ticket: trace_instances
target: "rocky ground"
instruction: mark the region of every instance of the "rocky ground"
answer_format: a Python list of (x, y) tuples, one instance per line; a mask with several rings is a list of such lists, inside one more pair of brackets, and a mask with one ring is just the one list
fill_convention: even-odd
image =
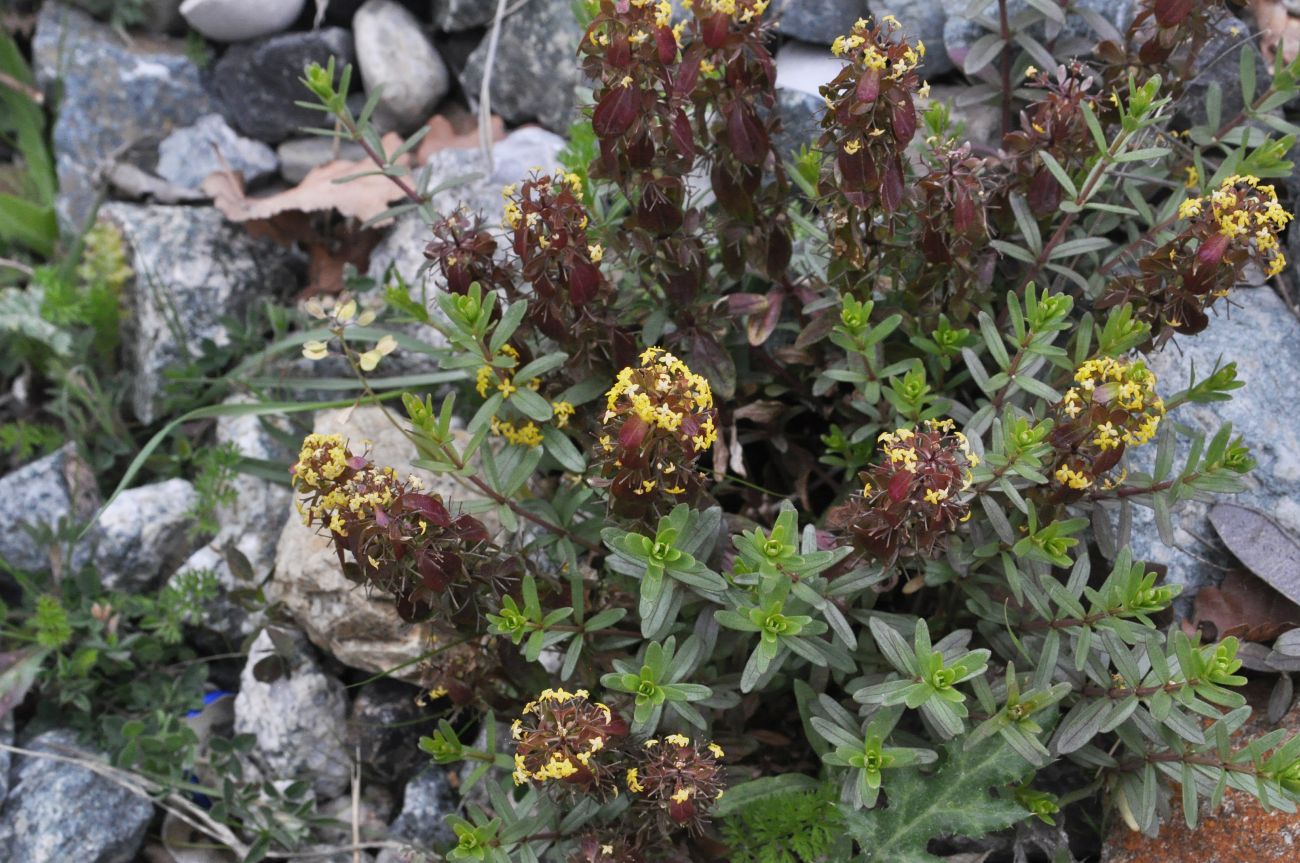
[[(314, 167), (361, 154), (301, 133), (320, 116), (292, 105), (306, 94), (298, 80), (304, 63), (335, 58), (358, 67), (356, 101), (383, 85), (377, 124), (406, 134), (455, 104), (476, 110), (488, 55), (486, 32), (498, 5), (494, 0), (328, 2), (318, 28), (303, 0), (187, 0), (153, 0), (150, 32), (119, 33), (76, 7), (48, 1), (38, 10), (32, 44), (37, 81), (59, 108), (53, 138), (60, 185), (59, 218), (75, 231), (96, 213), (122, 228), (136, 277), (128, 289), (130, 410), (143, 424), (159, 420), (165, 371), (198, 345), (228, 340), (228, 320), (260, 302), (288, 303), (308, 285), (308, 250), (252, 235), (210, 204), (202, 188), (209, 175), (228, 168), (241, 172), (246, 188), (264, 196), (300, 184)], [(144, 592), (193, 570), (213, 570), (221, 580), (224, 595), (207, 609), (196, 639), (210, 645), (247, 645), (248, 660), (218, 721), (257, 738), (251, 761), (267, 780), (308, 780), (321, 807), (351, 819), (351, 771), (361, 753), (365, 836), (424, 847), (447, 838), (441, 816), (455, 805), (455, 776), (429, 764), (415, 743), (429, 728), (407, 674), (356, 685), (423, 652), (427, 635), (401, 623), (386, 600), (361, 593), (341, 576), (329, 544), (299, 523), (286, 485), (245, 475), (212, 540), (195, 547), (185, 529), (196, 489), (184, 479), (133, 487), (106, 508), (76, 554), (93, 557), (111, 588)], [(511, 130), (496, 143), (491, 170), (470, 136), (427, 156), (436, 180), (478, 175), (439, 194), (441, 208), (465, 201), (497, 213), (498, 189), (535, 165), (554, 166), (567, 127), (577, 116), (582, 84), (574, 53), (580, 33), (566, 0), (510, 3), (490, 80), (491, 108)], [(1230, 419), (1260, 460), (1243, 500), (1300, 537), (1300, 434), (1287, 411), (1300, 358), (1300, 323), (1287, 303), (1267, 287), (1236, 293), (1236, 307), (1203, 336), (1165, 351), (1155, 365), (1162, 381), (1176, 382), (1229, 357), (1250, 384), (1229, 403), (1201, 407), (1199, 420)], [(981, 31), (962, 17), (968, 0), (776, 0), (778, 83), (790, 150), (811, 141), (820, 104), (817, 86), (835, 74), (828, 43), (863, 15), (892, 13), (928, 46), (924, 70), (934, 97), (951, 103), (975, 146), (996, 147), (997, 111), (958, 70)], [(0, 762), (0, 858), (17, 863), (116, 863), (137, 859), (152, 818), (152, 805), (82, 767), (33, 755)], [(89, 469), (68, 446), (0, 478), (0, 523), (37, 525), (88, 517), (100, 503)], [(1153, 525), (1139, 519), (1133, 527), (1138, 555), (1164, 563), (1193, 589), (1222, 577), (1206, 510), (1192, 506), (1178, 521), (1179, 551), (1160, 545)], [(380, 277), (390, 265), (418, 284), (424, 228), (414, 215), (385, 225), (363, 270)], [(312, 427), (373, 441), (376, 460), (402, 466), (411, 455), (374, 410), (317, 414)], [(290, 455), (260, 420), (250, 417), (220, 419), (216, 436), (251, 458), (287, 464)], [(37, 569), (49, 563), (29, 533), (0, 531), (0, 556), (20, 568)], [(59, 729), (27, 737), (9, 723), (0, 733), (25, 749), (67, 752), (78, 744)], [(1088, 0), (1077, 5), (1122, 28), (1133, 15), (1134, 0)], [(249, 579), (262, 584), (277, 614), (251, 613), (232, 597)], [(277, 649), (276, 638), (295, 644), (294, 663), (269, 679), (254, 668)], [(1233, 61), (1206, 69), (1195, 86), (1236, 75)], [(1088, 43), (1086, 22), (1075, 15), (1062, 38)], [(1158, 859), (1126, 840), (1114, 860)], [(414, 854), (390, 849), (364, 859), (395, 863)], [(1161, 860), (1211, 860), (1165, 846)], [(231, 570), (230, 546), (252, 572)], [(1257, 849), (1244, 860), (1290, 859)], [(187, 23), (208, 42), (179, 39)]]

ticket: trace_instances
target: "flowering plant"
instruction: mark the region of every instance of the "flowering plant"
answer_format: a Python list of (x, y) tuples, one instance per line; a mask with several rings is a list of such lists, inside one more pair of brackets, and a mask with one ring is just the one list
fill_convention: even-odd
[[(1278, 235), (1291, 219), (1264, 178), (1286, 174), (1281, 148), (1242, 125), (1296, 90), (1300, 67), (1279, 67), (1267, 95), (1255, 99), (1253, 69), (1238, 119), (1211, 117), (1179, 136), (1181, 80), (1218, 24), (1216, 4), (1145, 3), (1134, 28), (1102, 46), (1094, 63), (1057, 64), (1036, 39), (990, 35), (966, 66), (970, 75), (999, 60), (1004, 133), (996, 151), (964, 142), (941, 105), (922, 110), (925, 49), (889, 18), (859, 22), (833, 46), (845, 66), (822, 90), (825, 107), (816, 148), (782, 153), (763, 1), (697, 0), (678, 21), (669, 3), (592, 1), (580, 53), (593, 86), (589, 157), (505, 188), (503, 233), (493, 236), (487, 218), (458, 211), (435, 222), (427, 254), (442, 288), (431, 310), (391, 293), (398, 309), (446, 337), (432, 354), (465, 382), (441, 404), (406, 393), (407, 425), (422, 465), (465, 486), (464, 499), (436, 500), (331, 441), (308, 440), (296, 476), (308, 519), (331, 531), (345, 566), (481, 649), (477, 662), (432, 669), (429, 684), (484, 730), (479, 746), (446, 721), (423, 745), (439, 762), (475, 764), (463, 787), (487, 783), (488, 795), (457, 820), (452, 860), (678, 861), (728, 854), (751, 860), (740, 823), (774, 799), (839, 825), (828, 832), (797, 824), (774, 842), (821, 849), (805, 860), (923, 860), (934, 836), (1020, 829), (1033, 817), (1088, 831), (1070, 802), (1100, 794), (1133, 828), (1154, 833), (1177, 783), (1187, 819), (1231, 787), (1287, 808), (1299, 801), (1300, 739), (1233, 744), (1246, 717), (1236, 639), (1204, 644), (1166, 622), (1180, 585), (1131, 553), (1132, 508), (1149, 507), (1164, 538), (1180, 502), (1237, 489), (1254, 462), (1228, 425), (1203, 435), (1176, 421), (1180, 407), (1224, 399), (1241, 384), (1228, 364), (1176, 391), (1147, 361), (1164, 343), (1210, 327), (1240, 281), (1273, 276), (1285, 266)], [(307, 82), (347, 129), (355, 127), (326, 70), (312, 70)], [(466, 504), (499, 517), (498, 535), (458, 509)], [(452, 432), (457, 399), (469, 399), (465, 436)], [(511, 715), (510, 741), (498, 747), (497, 710)]]

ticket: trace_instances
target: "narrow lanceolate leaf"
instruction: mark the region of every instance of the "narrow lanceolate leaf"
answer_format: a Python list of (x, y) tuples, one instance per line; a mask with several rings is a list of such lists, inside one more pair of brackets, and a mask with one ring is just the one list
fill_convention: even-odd
[(871, 863), (935, 863), (941, 859), (928, 853), (925, 845), (936, 835), (956, 835), (975, 838), (1010, 827), (1030, 814), (1007, 795), (996, 797), (989, 792), (1021, 779), (1033, 767), (998, 735), (964, 752), (960, 740), (945, 746), (946, 761), (938, 771), (929, 776), (914, 768), (889, 770), (883, 784), (887, 807), (847, 814), (845, 827), (863, 850), (862, 860)]

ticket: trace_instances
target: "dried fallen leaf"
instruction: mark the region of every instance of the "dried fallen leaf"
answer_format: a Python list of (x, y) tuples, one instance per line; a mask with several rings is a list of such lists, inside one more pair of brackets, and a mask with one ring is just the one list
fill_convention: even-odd
[(1259, 45), (1262, 54), (1270, 69), (1274, 64), (1275, 56), (1280, 48), (1285, 63), (1292, 63), (1300, 52), (1300, 19), (1290, 15), (1281, 0), (1252, 0), (1250, 6), (1261, 34)]
[(1199, 589), (1194, 600), (1193, 623), (1211, 641), (1233, 636), (1245, 641), (1264, 643), (1271, 642), (1282, 633), (1300, 624), (1300, 608), (1288, 600), (1251, 573), (1241, 570), (1232, 570), (1219, 587), (1207, 587)]
[[(479, 136), (477, 126), (477, 116), (463, 109), (458, 109), (433, 116), (425, 123), (431, 129), (420, 142), (416, 150), (416, 164), (424, 164), (433, 153), (446, 149), (470, 149), (479, 147)], [(494, 142), (502, 140), (505, 136), (505, 124), (501, 117), (493, 115), (491, 119), (491, 135)]]
[(1218, 504), (1211, 509), (1209, 519), (1222, 541), (1244, 566), (1293, 603), (1300, 603), (1300, 547), (1288, 533), (1269, 517), (1257, 511), (1235, 504)]
[[(279, 214), (296, 211), (305, 213), (335, 211), (344, 216), (363, 222), (382, 214), (394, 203), (404, 197), (403, 193), (390, 178), (378, 174), (356, 177), (345, 182), (339, 180), (376, 170), (372, 162), (339, 160), (316, 167), (294, 188), (265, 197), (246, 197), (242, 182), (236, 174), (224, 172), (212, 174), (202, 184), (203, 191), (212, 197), (215, 205), (230, 221), (241, 222), (271, 219)], [(390, 153), (401, 144), (400, 136), (391, 133), (383, 138), (384, 149)], [(410, 154), (404, 154), (396, 162), (406, 168), (410, 163)]]

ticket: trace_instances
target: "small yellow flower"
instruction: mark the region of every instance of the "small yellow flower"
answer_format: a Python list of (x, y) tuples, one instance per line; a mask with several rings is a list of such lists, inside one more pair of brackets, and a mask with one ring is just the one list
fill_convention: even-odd
[(603, 247), (599, 244), (590, 244), (588, 247), (588, 256), (592, 263), (599, 263), (603, 258)]
[(313, 361), (323, 359), (329, 355), (328, 347), (325, 341), (312, 340), (304, 343), (302, 352), (304, 357)]
[(1034, 78), (1039, 74), (1039, 70), (1034, 66), (1030, 64), (1025, 70), (1024, 74), (1026, 78)]

